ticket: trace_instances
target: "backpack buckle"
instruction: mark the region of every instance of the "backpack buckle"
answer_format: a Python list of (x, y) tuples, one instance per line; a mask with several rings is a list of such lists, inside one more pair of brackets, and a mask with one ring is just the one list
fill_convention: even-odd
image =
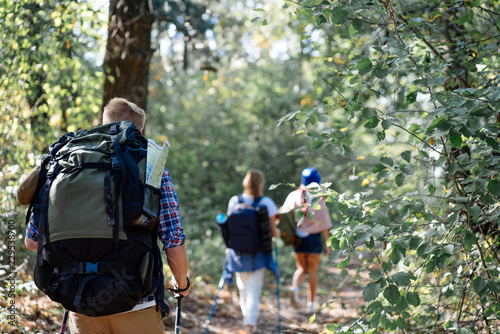
[(115, 170), (119, 170), (117, 171), (121, 170), (120, 162), (118, 158), (119, 157), (113, 156), (111, 156), (112, 164), (112, 169)]
[(107, 132), (111, 135), (116, 135), (118, 132), (118, 126), (115, 124), (111, 126), (109, 132)]
[(57, 164), (57, 162), (55, 161), (51, 161), (49, 164), (49, 168), (46, 175), (47, 175), (47, 178), (51, 178), (53, 175), (55, 171)]
[(85, 272), (86, 274), (90, 273), (94, 273), (99, 274), (99, 269), (98, 269), (100, 262), (93, 263), (87, 262), (85, 264)]

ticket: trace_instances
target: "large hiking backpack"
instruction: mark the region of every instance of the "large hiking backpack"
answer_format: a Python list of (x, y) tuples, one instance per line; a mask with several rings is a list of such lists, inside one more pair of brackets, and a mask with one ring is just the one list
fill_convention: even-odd
[(225, 242), (226, 246), (238, 253), (255, 253), (261, 250), (266, 254), (272, 252), (272, 236), (269, 218), (267, 208), (259, 205), (260, 198), (257, 198), (251, 205), (245, 204), (242, 195), (238, 195), (239, 204), (235, 208), (224, 224), (219, 225)]
[(156, 197), (159, 209), (160, 191), (144, 185), (147, 153), (147, 141), (131, 122), (117, 122), (65, 135), (49, 147), (49, 153), (42, 162), (37, 188), (27, 216), (27, 221), (33, 211), (33, 221), (38, 228), (38, 250), (34, 276), (36, 285), (53, 300), (62, 304), (66, 309), (89, 316), (103, 316), (131, 310), (141, 299), (154, 293), (158, 305), (164, 313), (168, 313), (168, 307), (164, 301), (164, 293), (161, 255), (157, 243), (157, 223), (138, 227), (137, 222), (143, 213), (144, 192), (146, 188), (149, 197)]

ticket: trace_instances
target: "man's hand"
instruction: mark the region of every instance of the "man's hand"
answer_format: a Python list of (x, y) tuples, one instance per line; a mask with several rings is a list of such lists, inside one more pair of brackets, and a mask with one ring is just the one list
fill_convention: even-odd
[(38, 244), (37, 241), (35, 241), (27, 237), (25, 237), (25, 244), (26, 248), (33, 251), (37, 251)]
[(184, 283), (180, 284), (176, 282), (175, 277), (172, 277), (172, 284), (174, 287), (174, 289), (172, 291), (175, 293), (177, 293), (183, 296), (187, 296), (190, 293), (191, 289), (191, 281), (190, 281), (188, 276), (186, 276), (186, 279)]

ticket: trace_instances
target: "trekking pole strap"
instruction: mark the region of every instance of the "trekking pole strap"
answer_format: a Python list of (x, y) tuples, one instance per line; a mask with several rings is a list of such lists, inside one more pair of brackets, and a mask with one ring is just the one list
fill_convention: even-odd
[(186, 288), (182, 289), (178, 288), (179, 287), (171, 288), (167, 288), (175, 294), (173, 295), (178, 295), (182, 297), (182, 294), (181, 296), (180, 292), (184, 292), (188, 290), (190, 286), (190, 283), (189, 276), (187, 276), (187, 284)]

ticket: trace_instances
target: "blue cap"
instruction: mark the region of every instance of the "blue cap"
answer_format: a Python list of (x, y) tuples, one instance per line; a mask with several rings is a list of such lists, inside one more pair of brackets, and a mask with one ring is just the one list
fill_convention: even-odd
[(319, 184), (321, 179), (320, 175), (314, 167), (308, 167), (302, 171), (301, 177), (301, 183), (306, 186), (314, 182), (318, 183)]

